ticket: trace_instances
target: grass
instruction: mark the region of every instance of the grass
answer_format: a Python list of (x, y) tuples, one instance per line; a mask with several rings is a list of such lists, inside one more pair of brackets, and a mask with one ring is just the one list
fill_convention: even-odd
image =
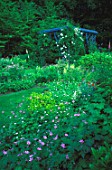
[(1, 114), (0, 119), (0, 126), (6, 125), (6, 124), (10, 123), (9, 119), (9, 115), (10, 116), (12, 112), (16, 112), (17, 110), (18, 109), (22, 109), (20, 108), (19, 108), (19, 104), (25, 101), (28, 96), (33, 92), (43, 93), (41, 92), (45, 91), (45, 88), (41, 87), (34, 87), (36, 88), (32, 88), (27, 90), (23, 90), (19, 92), (14, 92), (9, 94), (1, 95), (0, 98), (0, 116)]

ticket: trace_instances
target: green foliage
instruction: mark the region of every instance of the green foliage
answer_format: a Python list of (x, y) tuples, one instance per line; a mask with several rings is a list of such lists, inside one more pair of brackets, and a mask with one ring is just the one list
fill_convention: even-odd
[[(8, 56), (9, 54), (16, 53), (24, 52), (26, 49), (31, 53), (33, 50), (34, 52), (35, 44), (36, 40), (35, 35), (37, 31), (36, 18), (36, 12), (37, 14), (36, 6), (33, 2), (29, 2), (25, 1), (26, 2), (20, 1), (16, 2), (6, 1), (0, 1), (0, 26), (1, 33), (0, 36), (1, 40), (0, 47), (1, 45), (2, 54), (4, 54), (4, 56)], [(7, 19), (8, 17), (8, 21)]]
[(29, 99), (30, 101), (28, 110), (32, 111), (33, 113), (35, 110), (38, 111), (41, 116), (42, 116), (45, 110), (48, 112), (49, 110), (50, 112), (51, 108), (52, 110), (55, 105), (56, 104), (54, 99), (52, 98), (52, 94), (49, 92), (45, 92), (44, 94), (32, 93)]
[(18, 57), (16, 57), (9, 60), (10, 59), (1, 59), (0, 62), (1, 63), (0, 78), (1, 83), (0, 86), (0, 93), (6, 93), (8, 91), (18, 91), (23, 89), (27, 89), (35, 85), (35, 73), (34, 75), (35, 71), (31, 69), (30, 68), (27, 72), (28, 66), (26, 60), (23, 60)]
[(72, 24), (68, 23), (67, 26), (68, 28), (64, 30), (65, 29), (62, 29), (62, 33), (61, 31), (59, 42), (57, 43), (60, 49), (61, 53), (62, 55), (63, 53), (64, 58), (70, 62), (68, 63), (72, 63), (77, 61), (76, 60), (80, 57), (79, 56), (84, 54), (85, 52), (84, 45), (84, 41), (80, 32), (78, 28), (75, 28), (74, 30), (74, 26)]
[(98, 170), (100, 169), (104, 170), (108, 169), (111, 170), (112, 156), (111, 158), (112, 152), (112, 147), (108, 144), (106, 142), (104, 146), (100, 146), (97, 150), (93, 148), (92, 149), (93, 159), (91, 164), (90, 165), (90, 169), (93, 170), (93, 169)]
[(83, 56), (82, 56), (78, 62), (79, 62), (79, 66), (80, 65), (87, 71), (85, 72), (89, 71), (89, 75), (88, 73), (87, 76), (86, 80), (90, 81), (88, 80), (92, 79), (91, 80), (99, 85), (103, 86), (108, 85), (111, 87), (112, 77), (111, 79), (112, 75), (112, 54), (110, 53), (104, 53), (96, 52), (91, 54)]
[[(17, 168), (28, 169), (35, 169), (36, 166), (39, 169), (68, 169), (75, 170), (90, 169), (109, 168), (111, 160), (111, 151), (112, 127), (112, 118), (111, 97), (112, 95), (110, 73), (111, 69), (107, 73), (107, 68), (110, 68), (111, 62), (111, 54), (103, 53), (94, 53), (94, 54), (82, 56), (77, 62), (79, 66), (73, 64), (69, 65), (68, 63), (60, 61), (56, 66), (50, 66), (43, 68), (37, 67), (36, 74), (45, 75), (44, 69), (50, 72), (58, 73), (58, 78), (54, 81), (45, 83), (43, 83), (44, 87), (44, 93), (31, 93), (28, 98), (24, 100), (23, 107), (25, 109), (17, 110), (10, 117), (10, 125), (1, 127), (0, 136), (0, 164), (3, 169), (13, 169)], [(105, 72), (99, 76), (100, 70), (103, 66)], [(106, 77), (107, 74), (109, 81), (105, 81), (103, 77)], [(49, 73), (47, 77), (51, 77)], [(94, 65), (94, 70), (92, 70)], [(31, 70), (27, 72), (31, 72)]]
[(50, 65), (42, 68), (38, 66), (35, 64), (37, 66), (30, 66), (30, 61), (26, 62), (28, 61), (22, 56), (20, 56), (10, 59), (1, 59), (0, 62), (1, 63), (0, 68), (1, 68), (0, 73), (0, 82), (1, 80), (0, 89), (0, 93), (4, 93), (14, 91), (18, 91), (32, 87), (37, 84), (38, 85), (41, 83), (49, 82), (51, 81), (58, 80), (61, 74), (63, 74), (57, 69), (60, 68), (56, 65)]
[[(9, 1), (5, 0), (7, 1), (0, 1), (0, 46), (1, 52), (5, 57), (13, 53), (25, 53), (26, 49), (27, 49), (30, 55), (30, 57), (38, 58), (38, 53), (37, 51), (38, 47), (38, 43), (37, 41), (38, 37), (37, 32), (44, 29), (48, 29), (61, 26), (66, 25), (67, 21), (68, 20), (72, 20), (76, 25), (78, 24), (82, 27), (84, 27), (90, 29), (95, 29), (99, 32), (98, 37), (99, 44), (104, 43), (104, 45), (103, 46), (107, 48), (108, 44), (108, 41), (111, 40), (112, 35), (111, 34), (111, 24), (110, 26), (112, 16), (111, 13), (107, 12), (111, 10), (111, 1), (107, 2), (109, 3), (97, 1), (92, 1), (88, 0), (87, 2), (83, 1), (73, 0), (74, 1), (68, 0), (62, 1), (60, 2), (59, 0), (55, 1), (48, 0), (44, 1), (34, 1), (36, 0), (28, 1), (13, 1), (9, 0)], [(103, 14), (103, 19), (99, 18), (99, 14)]]
[[(59, 39), (60, 40), (56, 42), (52, 34), (50, 38), (50, 35), (48, 34), (40, 34), (38, 37), (38, 52), (39, 62), (42, 66), (43, 65), (47, 62), (48, 63), (52, 63), (56, 61), (59, 57), (62, 58), (62, 57), (66, 60), (67, 60), (71, 63), (72, 63), (78, 59), (80, 55), (84, 54), (85, 52), (84, 45), (84, 41), (80, 32), (78, 28), (74, 28), (72, 24), (68, 23), (67, 25), (67, 29), (62, 29), (61, 32), (57, 33), (57, 35)], [(47, 25), (46, 21), (42, 21), (40, 22), (44, 22), (45, 25)], [(53, 21), (55, 25), (55, 20), (53, 20)], [(61, 20), (60, 21), (61, 23)], [(39, 50), (40, 49), (42, 50)]]
[(58, 75), (58, 70), (56, 66), (54, 65), (49, 65), (51, 66), (42, 67), (44, 68), (38, 67), (36, 67), (36, 72), (35, 70), (36, 78), (36, 83), (45, 83), (50, 81), (57, 80), (59, 76)]
[[(19, 166), (26, 168), (33, 167), (33, 162), (37, 166), (42, 169), (49, 168), (54, 169), (58, 168), (59, 169), (67, 168), (71, 167), (71, 169), (82, 169), (84, 168), (89, 169), (88, 164), (88, 160), (90, 163), (91, 153), (91, 148), (98, 148), (105, 141), (109, 143), (111, 142), (111, 129), (110, 125), (111, 115), (111, 111), (105, 111), (103, 115), (103, 111), (107, 103), (102, 99), (99, 98), (99, 93), (96, 98), (97, 93), (92, 95), (91, 97), (83, 97), (83, 89), (81, 86), (77, 86), (75, 82), (72, 81), (67, 84), (67, 82), (53, 82), (48, 85), (48, 89), (51, 90), (44, 93), (32, 93), (29, 98), (30, 103), (26, 114), (21, 113), (17, 113), (18, 117), (14, 122), (16, 123), (11, 123), (9, 129), (4, 128), (3, 132), (5, 136), (0, 140), (9, 143), (7, 147), (2, 144), (1, 147), (2, 150), (7, 151), (7, 155), (1, 155), (1, 166), (4, 168), (12, 168), (6, 164), (2, 164), (2, 162), (8, 160), (15, 168), (17, 162), (19, 161)], [(85, 91), (85, 96), (91, 93), (91, 87), (88, 87), (87, 91)], [(15, 160), (10, 158), (14, 155)], [(11, 137), (10, 139), (7, 139), (7, 135)], [(13, 147), (13, 150), (9, 149)], [(108, 117), (106, 114), (108, 113)], [(100, 101), (100, 103), (97, 102)], [(21, 161), (24, 160), (24, 162)]]

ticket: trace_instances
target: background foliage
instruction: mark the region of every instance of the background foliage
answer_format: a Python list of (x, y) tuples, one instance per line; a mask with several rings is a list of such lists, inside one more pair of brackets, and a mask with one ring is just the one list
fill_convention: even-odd
[(57, 0), (53, 1), (49, 0), (43, 1), (21, 1), (23, 0), (16, 1), (8, 0), (4, 1), (0, 0), (0, 52), (2, 56), (6, 57), (10, 55), (21, 53), (26, 53), (26, 48), (30, 54), (32, 58), (38, 57), (37, 51), (38, 47), (38, 40), (37, 32), (40, 30), (52, 28), (62, 26), (67, 24), (68, 20), (72, 20), (74, 25), (78, 24), (82, 27), (97, 30), (99, 33), (98, 37), (97, 42), (104, 47), (108, 47), (108, 41), (112, 39), (111, 28), (112, 27), (111, 22), (112, 17), (111, 10), (112, 5), (111, 0), (107, 2), (109, 3), (103, 2), (98, 1), (100, 0), (76, 1), (78, 0), (70, 1), (72, 0), (61, 1), (61, 2)]

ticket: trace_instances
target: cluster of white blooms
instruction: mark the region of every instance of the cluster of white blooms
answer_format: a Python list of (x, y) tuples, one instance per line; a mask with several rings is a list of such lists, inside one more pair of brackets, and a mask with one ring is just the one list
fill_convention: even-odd
[[(82, 37), (83, 32), (82, 34), (79, 29), (80, 28), (74, 28), (73, 33), (73, 35), (70, 31), (70, 38), (69, 35), (65, 32), (63, 31), (65, 30), (61, 30), (61, 33), (59, 33), (59, 40), (60, 41), (56, 42), (56, 46), (59, 48), (61, 53), (63, 57), (64, 58), (69, 60), (75, 53), (75, 52), (77, 45), (77, 36), (78, 38), (79, 41), (84, 41)], [(75, 34), (76, 36), (74, 36)], [(75, 63), (75, 60), (74, 61)]]
[(65, 35), (63, 33), (59, 33), (61, 34), (59, 35), (63, 37)]
[(78, 35), (79, 35), (79, 28), (74, 28), (75, 34)]
[(60, 39), (63, 39), (68, 37), (67, 34), (66, 34), (61, 30), (62, 31), (59, 35)]

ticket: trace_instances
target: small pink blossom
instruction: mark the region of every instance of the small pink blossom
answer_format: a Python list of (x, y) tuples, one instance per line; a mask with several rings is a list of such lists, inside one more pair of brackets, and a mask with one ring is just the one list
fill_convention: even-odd
[(84, 140), (82, 139), (78, 142), (83, 143), (84, 143)]
[(65, 134), (65, 136), (68, 136), (68, 134)]
[(55, 125), (54, 127), (56, 130), (57, 126), (57, 125)]
[(39, 146), (37, 149), (38, 150), (42, 150)]
[(63, 142), (61, 145), (62, 148), (66, 148), (65, 144)]
[(47, 139), (47, 136), (43, 136), (44, 139)]
[(39, 142), (43, 147), (45, 144), (45, 143), (41, 141)]
[(54, 154), (51, 153), (48, 155), (52, 156)]
[(15, 145), (19, 144), (17, 143), (19, 142), (14, 142)]
[(54, 120), (51, 121), (54, 122)]
[(57, 134), (55, 138), (52, 139), (57, 140), (58, 139), (58, 135)]
[(74, 116), (80, 116), (80, 114), (74, 114)]
[(32, 143), (29, 141), (27, 141), (27, 145), (30, 145)]
[(48, 134), (51, 136), (54, 134), (51, 132)]
[(18, 157), (23, 155), (23, 153), (20, 153), (17, 155)]
[(66, 159), (69, 159), (68, 153), (66, 156)]
[(30, 157), (29, 162), (33, 161), (33, 157)]
[(29, 154), (29, 151), (26, 151), (23, 153), (28, 154)]
[(7, 151), (3, 150), (3, 154), (6, 155), (7, 155)]
[(111, 44), (109, 40), (108, 49), (111, 49)]

